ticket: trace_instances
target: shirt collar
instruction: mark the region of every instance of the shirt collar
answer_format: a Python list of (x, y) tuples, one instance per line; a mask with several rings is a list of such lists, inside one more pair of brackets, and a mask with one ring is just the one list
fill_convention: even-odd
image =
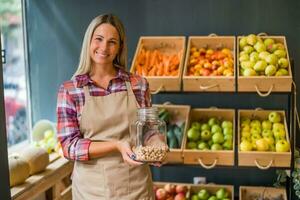
[[(83, 74), (75, 76), (76, 87), (83, 87), (94, 82), (92, 80), (89, 75), (90, 74)], [(123, 68), (117, 67), (116, 66), (117, 74), (116, 79), (118, 79), (118, 78), (124, 81), (128, 81), (130, 80), (129, 73), (124, 70)]]

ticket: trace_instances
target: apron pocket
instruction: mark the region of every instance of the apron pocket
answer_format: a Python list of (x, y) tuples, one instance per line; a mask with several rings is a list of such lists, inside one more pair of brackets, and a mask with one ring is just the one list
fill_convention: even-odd
[(122, 197), (126, 197), (129, 193), (129, 167), (127, 164), (123, 163), (109, 163), (104, 164), (104, 175), (106, 184), (108, 191), (108, 196), (111, 200), (111, 198)]

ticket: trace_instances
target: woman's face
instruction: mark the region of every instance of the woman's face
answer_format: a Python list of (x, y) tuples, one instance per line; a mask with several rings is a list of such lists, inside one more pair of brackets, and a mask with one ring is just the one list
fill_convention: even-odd
[(94, 64), (112, 64), (114, 59), (116, 56), (118, 52), (120, 47), (119, 36), (118, 32), (115, 27), (110, 24), (106, 23), (99, 25), (95, 30), (92, 37), (90, 47), (90, 55), (92, 60)]

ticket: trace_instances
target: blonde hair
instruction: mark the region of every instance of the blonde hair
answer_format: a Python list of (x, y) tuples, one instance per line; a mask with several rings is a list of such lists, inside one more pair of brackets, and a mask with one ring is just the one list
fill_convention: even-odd
[(92, 63), (89, 51), (91, 39), (95, 30), (98, 26), (102, 24), (107, 23), (115, 27), (119, 34), (119, 39), (120, 47), (115, 59), (113, 60), (113, 64), (123, 68), (126, 70), (127, 66), (127, 47), (125, 31), (124, 27), (122, 23), (119, 19), (119, 18), (112, 14), (103, 14), (105, 15), (100, 15), (94, 18), (90, 23), (85, 33), (82, 45), (79, 64), (77, 69), (73, 76), (89, 73), (92, 71), (92, 67), (91, 63)]

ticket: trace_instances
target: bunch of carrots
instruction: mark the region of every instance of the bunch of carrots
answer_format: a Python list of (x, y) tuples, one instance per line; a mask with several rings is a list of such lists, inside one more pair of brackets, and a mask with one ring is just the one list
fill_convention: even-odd
[(135, 68), (136, 74), (143, 76), (178, 76), (179, 72), (179, 68), (180, 58), (181, 53), (180, 52), (176, 54), (166, 54), (156, 49), (154, 50), (146, 50), (143, 47), (137, 56), (135, 63)]

